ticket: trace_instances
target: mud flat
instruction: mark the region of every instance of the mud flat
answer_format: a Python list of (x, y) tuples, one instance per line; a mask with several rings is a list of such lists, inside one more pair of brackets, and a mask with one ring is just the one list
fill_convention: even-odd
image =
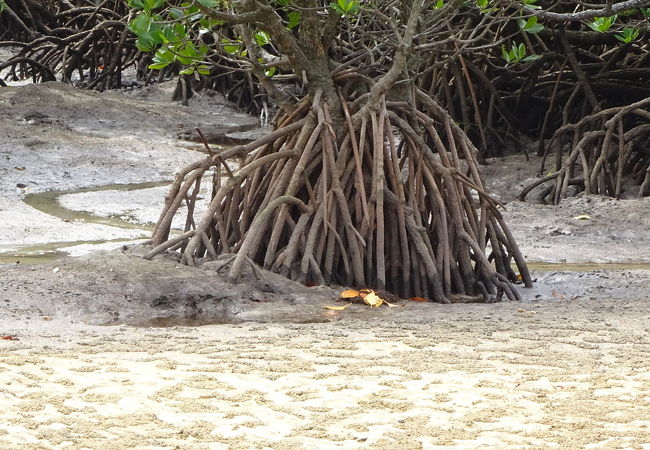
[[(41, 193), (42, 205), (51, 209), (60, 207), (58, 195), (67, 190), (70, 195), (100, 189), (104, 190), (102, 197), (93, 200), (96, 207), (108, 204), (119, 205), (118, 209), (106, 211), (105, 217), (129, 213), (124, 209), (147, 210), (134, 221), (149, 224), (155, 221), (164, 197), (164, 191), (139, 193), (125, 200), (124, 189), (107, 190), (107, 185), (126, 185), (171, 181), (178, 168), (203, 157), (201, 153), (188, 149), (188, 144), (178, 138), (191, 137), (196, 126), (216, 137), (256, 127), (257, 120), (235, 111), (217, 94), (196, 97), (188, 108), (170, 102), (172, 85), (153, 86), (137, 91), (125, 93), (114, 92), (100, 93), (76, 90), (65, 84), (52, 82), (38, 85), (1, 88), (0, 94), (0, 166), (0, 251), (11, 261), (11, 254), (34, 256), (28, 247), (33, 250), (39, 246), (53, 248), (56, 242), (64, 243), (63, 247), (72, 242), (127, 241), (142, 237), (144, 231), (95, 220), (87, 220), (88, 205), (79, 203), (83, 207), (65, 217), (51, 216), (50, 211), (36, 210), (28, 204), (30, 198)], [(48, 195), (52, 195), (50, 205), (45, 204)], [(148, 202), (146, 208), (142, 208), (142, 199)], [(59, 191), (51, 194), (42, 194), (48, 191)], [(75, 211), (75, 207), (65, 209)]]
[[(0, 266), (0, 338), (0, 420), (0, 448), (287, 448), (585, 448), (650, 448), (650, 293), (649, 199), (619, 201), (595, 197), (570, 199), (555, 207), (514, 202), (511, 188), (535, 176), (536, 168), (516, 156), (483, 168), (494, 190), (506, 204), (505, 215), (527, 259), (544, 265), (532, 264), (535, 289), (522, 289), (523, 303), (442, 305), (405, 302), (405, 307), (372, 309), (356, 304), (341, 312), (322, 308), (336, 303), (339, 290), (322, 287), (306, 288), (266, 272), (259, 280), (249, 270), (242, 285), (227, 285), (220, 261), (190, 269), (165, 256), (144, 262), (142, 246), (123, 245), (146, 235), (147, 225), (156, 220), (165, 187), (146, 187), (139, 192), (108, 185), (169, 181), (180, 166), (203, 156), (178, 142), (198, 124), (220, 131), (228, 123), (240, 130), (255, 121), (226, 122), (237, 114), (210, 96), (189, 109), (163, 102), (164, 92), (155, 87), (127, 95), (84, 93), (55, 83), (0, 91), (0, 166), (0, 252), (24, 248), (47, 249), (49, 262), (38, 264), (23, 257)], [(87, 253), (100, 239), (115, 250)], [(60, 256), (72, 246), (86, 255), (73, 258)], [(38, 210), (29, 204), (30, 198), (44, 200)]]

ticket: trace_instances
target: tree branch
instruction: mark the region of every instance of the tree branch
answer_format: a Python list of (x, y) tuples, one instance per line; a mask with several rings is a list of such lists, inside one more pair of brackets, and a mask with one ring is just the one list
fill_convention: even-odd
[(650, 0), (629, 0), (614, 4), (608, 1), (606, 6), (600, 9), (593, 9), (572, 13), (559, 13), (547, 11), (537, 11), (531, 13), (538, 17), (547, 20), (563, 22), (581, 21), (598, 17), (608, 17), (623, 11), (645, 6), (650, 6)]

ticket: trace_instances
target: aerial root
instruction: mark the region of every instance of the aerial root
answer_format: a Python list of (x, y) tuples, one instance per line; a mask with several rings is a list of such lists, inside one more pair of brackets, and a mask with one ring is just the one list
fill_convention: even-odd
[[(650, 97), (626, 106), (606, 109), (585, 117), (577, 123), (565, 125), (556, 131), (546, 147), (545, 161), (554, 143), (556, 160), (555, 171), (532, 183), (519, 194), (519, 199), (523, 201), (533, 188), (552, 181), (553, 185), (546, 191), (544, 196), (549, 203), (556, 204), (563, 199), (579, 193), (604, 195), (619, 198), (623, 192), (624, 187), (632, 185), (639, 186), (638, 198), (650, 194), (650, 151), (648, 150), (650, 141)], [(576, 186), (572, 191), (570, 186)]]
[[(486, 193), (478, 172), (476, 150), (468, 138), (430, 97), (423, 92), (418, 95), (422, 112), (405, 103), (386, 102), (360, 120), (351, 120), (352, 105), (342, 102), (343, 115), (335, 127), (329, 102), (317, 96), (308, 107), (279, 118), (277, 131), (256, 141), (215, 154), (180, 171), (171, 188), (153, 236), (154, 249), (147, 254), (148, 259), (182, 241), (181, 261), (192, 266), (201, 258), (215, 259), (217, 253), (235, 253), (228, 277), (235, 283), (249, 262), (306, 284), (334, 283), (387, 290), (403, 297), (420, 296), (447, 303), (451, 294), (482, 295), (489, 302), (504, 293), (511, 301), (520, 298), (511, 283), (517, 278), (510, 265), (515, 263), (526, 286), (532, 285), (525, 262), (499, 211), (500, 205)], [(200, 182), (209, 171), (212, 175), (212, 200), (200, 218), (194, 219), (194, 205)], [(189, 206), (184, 235), (171, 237), (171, 220), (184, 202)], [(224, 176), (219, 167), (226, 158), (245, 157), (243, 165), (231, 175)]]

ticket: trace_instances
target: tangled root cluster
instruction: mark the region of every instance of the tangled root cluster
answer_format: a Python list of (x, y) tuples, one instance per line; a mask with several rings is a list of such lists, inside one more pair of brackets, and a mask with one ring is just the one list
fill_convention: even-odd
[[(235, 252), (229, 276), (235, 282), (246, 264), (256, 264), (306, 284), (333, 283), (389, 290), (403, 297), (419, 296), (446, 303), (454, 293), (482, 297), (488, 302), (505, 295), (512, 300), (520, 298), (511, 284), (517, 277), (510, 264), (515, 263), (526, 285), (532, 285), (525, 263), (499, 211), (499, 204), (485, 192), (477, 167), (476, 150), (465, 134), (433, 99), (420, 90), (418, 97), (419, 109), (406, 102), (382, 101), (379, 110), (356, 122), (351, 119), (359, 103), (347, 103), (341, 94), (334, 104), (343, 109), (343, 121), (335, 124), (329, 100), (306, 97), (294, 111), (279, 118), (274, 132), (254, 142), (217, 153), (180, 171), (172, 187), (153, 236), (154, 249), (147, 255), (148, 259), (167, 249), (180, 249), (183, 263), (191, 265), (203, 257), (215, 258), (219, 252)], [(195, 217), (195, 203), (202, 180), (212, 171), (212, 202), (200, 218)], [(172, 220), (184, 201), (188, 206), (185, 233), (175, 236), (170, 234)], [(223, 175), (219, 168), (228, 157), (245, 156), (245, 162), (237, 172)]]

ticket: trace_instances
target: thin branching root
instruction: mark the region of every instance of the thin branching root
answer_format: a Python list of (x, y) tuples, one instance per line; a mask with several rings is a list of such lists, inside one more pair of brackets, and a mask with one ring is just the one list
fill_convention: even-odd
[(619, 198), (624, 191), (633, 192), (640, 198), (650, 194), (650, 97), (626, 106), (606, 109), (585, 117), (576, 123), (563, 126), (556, 131), (550, 140), (546, 149), (555, 148), (555, 171), (527, 186), (518, 197), (523, 201), (533, 188), (546, 183), (551, 185), (542, 191), (542, 200), (556, 205), (563, 199), (580, 193), (604, 195)]
[[(525, 263), (498, 209), (500, 205), (486, 193), (478, 173), (475, 147), (438, 104), (422, 91), (418, 96), (418, 110), (408, 103), (388, 102), (381, 98), (377, 109), (360, 116), (357, 104), (344, 102), (342, 95), (330, 102), (318, 94), (306, 98), (291, 112), (276, 118), (276, 131), (252, 143), (229, 149), (183, 169), (174, 181), (152, 239), (155, 248), (146, 255), (148, 259), (169, 248), (180, 248), (182, 262), (191, 265), (222, 252), (236, 252), (228, 277), (235, 283), (251, 261), (268, 269), (307, 284), (333, 283), (389, 290), (403, 297), (420, 296), (447, 303), (451, 294), (477, 295), (489, 302), (504, 295), (513, 300), (520, 298), (511, 283), (517, 278), (510, 264), (516, 264), (526, 286), (532, 285)], [(194, 217), (194, 205), (200, 182), (212, 173), (212, 201), (200, 218)], [(188, 205), (185, 234), (177, 237), (170, 235), (172, 219), (184, 202)], [(237, 172), (224, 174), (220, 169), (227, 158), (245, 157), (245, 162)], [(340, 119), (331, 117), (340, 110)]]
[(35, 2), (11, 1), (7, 3), (8, 15), (14, 19), (4, 23), (0, 22), (0, 32), (5, 40), (0, 41), (0, 46), (16, 46), (20, 48), (15, 56), (0, 64), (0, 71), (6, 72), (4, 78), (12, 81), (30, 79), (34, 82), (55, 81), (59, 75), (60, 81), (69, 82), (75, 79), (80, 86), (101, 90), (122, 87), (122, 73), (126, 67), (136, 64), (145, 57), (136, 47), (134, 36), (128, 32), (126, 21), (129, 13), (128, 6), (117, 0), (107, 0), (97, 4), (80, 0)]

